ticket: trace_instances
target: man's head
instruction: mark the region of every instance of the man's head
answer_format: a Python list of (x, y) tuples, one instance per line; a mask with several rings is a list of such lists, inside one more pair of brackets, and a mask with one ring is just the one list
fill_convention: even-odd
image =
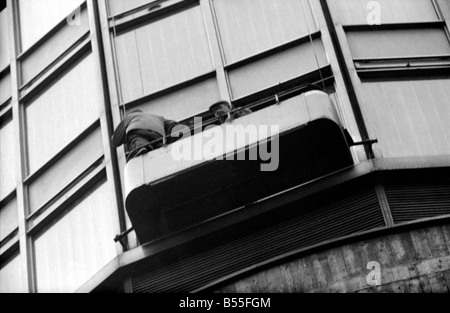
[(222, 100), (212, 105), (209, 110), (215, 117), (219, 119), (220, 123), (224, 123), (226, 120), (228, 115), (231, 111), (231, 105), (226, 101)]

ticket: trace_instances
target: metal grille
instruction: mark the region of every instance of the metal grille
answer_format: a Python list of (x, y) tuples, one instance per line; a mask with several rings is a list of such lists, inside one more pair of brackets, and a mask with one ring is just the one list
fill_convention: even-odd
[(393, 218), (395, 223), (401, 223), (421, 219), (435, 217), (450, 214), (450, 182), (444, 182), (442, 183), (414, 184), (391, 185), (385, 187), (385, 191)]
[(383, 217), (375, 191), (371, 189), (364, 192), (321, 206), (310, 204), (308, 208), (299, 205), (298, 209), (304, 212), (291, 219), (266, 229), (233, 241), (201, 254), (193, 256), (185, 260), (150, 273), (133, 279), (133, 292), (188, 292), (201, 287), (217, 279), (291, 251), (362, 231), (384, 226)]

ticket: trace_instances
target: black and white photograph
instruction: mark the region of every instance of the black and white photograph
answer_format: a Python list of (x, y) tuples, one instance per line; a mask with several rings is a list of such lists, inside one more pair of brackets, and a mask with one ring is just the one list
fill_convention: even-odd
[(282, 311), (281, 301), (301, 301), (298, 294), (401, 293), (450, 293), (450, 0), (0, 0), (0, 294), (122, 294), (132, 293), (161, 294), (153, 299), (167, 304), (166, 311), (197, 312), (229, 310)]

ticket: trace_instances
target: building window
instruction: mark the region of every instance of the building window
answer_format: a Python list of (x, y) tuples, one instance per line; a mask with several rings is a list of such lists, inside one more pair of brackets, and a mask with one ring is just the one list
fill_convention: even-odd
[(113, 225), (110, 198), (108, 184), (103, 183), (89, 195), (75, 204), (64, 214), (54, 221), (38, 234), (34, 241), (37, 292), (73, 292), (89, 279), (117, 255), (113, 239), (115, 235)]
[(103, 155), (104, 150), (101, 131), (99, 127), (95, 125), (96, 129), (90, 133), (85, 137), (75, 146), (30, 183), (28, 187), (28, 197), (30, 212), (31, 214), (51, 203), (54, 198), (60, 196), (59, 193), (66, 190), (68, 186), (71, 186), (83, 178), (89, 172), (93, 169), (93, 165), (96, 164)]
[(351, 1), (328, 1), (336, 23), (342, 24), (347, 38), (348, 45), (361, 86), (361, 105), (364, 118), (368, 126), (369, 137), (379, 139), (375, 152), (377, 156), (386, 158), (422, 156), (423, 157), (450, 154), (450, 129), (446, 122), (450, 117), (448, 106), (450, 83), (448, 74), (450, 67), (450, 41), (443, 17), (448, 8), (439, 1), (429, 0), (385, 0), (377, 1), (381, 11), (381, 25), (367, 25), (368, 1), (349, 0)]
[(25, 0), (19, 0), (20, 24), (21, 28), (22, 50), (26, 50), (34, 44), (60, 22), (64, 20), (67, 16), (76, 10), (85, 0), (31, 0), (33, 1)]
[(447, 19), (446, 20), (450, 19), (450, 4), (448, 0), (437, 0), (438, 5), (439, 3), (439, 8), (440, 12), (442, 15), (443, 19)]
[(362, 84), (362, 89), (364, 100), (362, 108), (365, 119), (368, 123), (371, 138), (378, 138), (380, 149), (383, 157), (404, 157), (450, 155), (450, 129), (448, 121), (450, 120), (450, 77), (426, 77), (416, 78), (412, 77), (383, 79), (363, 79)]
[(350, 48), (354, 59), (368, 59), (383, 58), (388, 59), (402, 57), (433, 57), (445, 55), (450, 55), (450, 46), (448, 38), (444, 28), (424, 28), (422, 29), (377, 30), (373, 31), (349, 31), (347, 34)]
[(127, 102), (156, 92), (199, 76), (214, 70), (206, 31), (200, 6), (194, 6), (176, 14), (156, 20), (151, 20), (144, 25), (132, 30), (126, 31), (116, 37), (116, 49), (118, 66), (119, 70), (123, 102)]
[[(219, 33), (225, 57), (225, 70), (227, 71), (232, 99), (235, 104), (241, 105), (258, 99), (307, 82), (317, 81), (319, 76), (325, 76), (324, 68), (330, 65), (321, 40), (321, 34), (315, 21), (312, 9), (307, 0), (289, 0), (280, 2), (274, 0), (262, 1), (252, 0), (236, 1), (214, 0), (214, 8), (217, 19)], [(304, 79), (308, 74), (313, 74), (309, 79)]]
[(215, 11), (217, 16), (220, 34), (222, 40), (225, 53), (226, 63), (230, 64), (274, 47), (301, 37), (318, 30), (314, 22), (311, 9), (307, 0), (285, 0), (281, 1), (275, 0), (260, 1), (256, 0), (242, 0), (238, 1), (220, 0), (214, 0)]
[(20, 255), (16, 255), (9, 260), (4, 263), (0, 264), (0, 293), (22, 293), (22, 277), (21, 272), (22, 274), (20, 259)]
[(125, 0), (127, 1), (119, 0), (107, 0), (110, 15), (114, 16), (127, 11), (132, 10), (145, 5), (150, 5), (155, 2), (160, 2), (162, 1), (148, 0)]
[[(378, 5), (374, 9), (369, 0), (352, 0), (348, 1), (328, 1), (336, 23), (343, 25), (351, 53), (355, 63), (355, 67), (360, 77), (365, 78), (374, 76), (379, 77), (397, 76), (399, 72), (409, 72), (405, 75), (411, 75), (411, 70), (418, 72), (437, 70), (439, 71), (450, 66), (450, 45), (448, 33), (443, 20), (449, 8), (444, 4), (434, 0), (382, 0), (373, 2)], [(376, 25), (369, 23), (368, 19), (371, 14), (371, 10), (377, 11), (381, 18)]]
[[(381, 22), (382, 24), (391, 23), (406, 23), (429, 22), (438, 20), (438, 15), (433, 4), (433, 0), (378, 0), (374, 2), (379, 5)], [(352, 24), (362, 25), (367, 24), (369, 15), (375, 8), (369, 4), (374, 1), (370, 0), (329, 0), (327, 2), (334, 17), (339, 24), (346, 25), (354, 25)]]
[(16, 197), (14, 199), (0, 205), (0, 242), (10, 235), (18, 227), (17, 202)]
[(0, 201), (2, 200), (14, 190), (16, 185), (16, 171), (15, 171), (17, 159), (17, 155), (15, 152), (15, 135), (14, 128), (12, 120), (0, 124)]
[(450, 44), (449, 39), (445, 30), (441, 25), (436, 27), (422, 28), (394, 29), (363, 31), (351, 31), (347, 32), (347, 36), (351, 52), (355, 63), (355, 67), (358, 73), (361, 77), (380, 76), (393, 76), (393, 72), (409, 72), (416, 70), (421, 70), (431, 72), (439, 70), (444, 70), (450, 68)]
[(172, 120), (181, 121), (190, 117), (202, 114), (209, 109), (209, 107), (220, 99), (218, 86), (215, 78), (210, 78), (166, 95), (154, 99), (139, 106), (142, 111), (152, 114), (163, 116)]
[(2, 107), (11, 97), (11, 76), (10, 74), (9, 69), (0, 74), (0, 107)]
[(242, 98), (271, 87), (287, 82), (296, 78), (317, 70), (329, 64), (321, 39), (317, 39), (312, 42), (308, 40), (304, 43), (273, 54), (236, 68), (229, 69), (228, 74), (233, 99), (237, 99)]
[(89, 54), (70, 69), (39, 96), (26, 106), (27, 137), (29, 162), (29, 173), (33, 173), (46, 163), (97, 120), (99, 116), (98, 109), (102, 100), (100, 83), (93, 56)]
[(7, 14), (6, 5), (6, 1), (1, 1), (0, 8), (0, 73), (8, 66), (10, 62), (9, 45), (9, 28)]
[(22, 85), (26, 84), (33, 80), (38, 75), (42, 75), (52, 69), (55, 65), (55, 61), (67, 55), (78, 48), (88, 37), (90, 27), (89, 20), (88, 11), (85, 5), (81, 5), (79, 14), (76, 16), (78, 24), (72, 25), (65, 23), (63, 25), (53, 32), (51, 36), (42, 41), (29, 52), (22, 55), (20, 59), (21, 63), (20, 69), (21, 73), (20, 77)]

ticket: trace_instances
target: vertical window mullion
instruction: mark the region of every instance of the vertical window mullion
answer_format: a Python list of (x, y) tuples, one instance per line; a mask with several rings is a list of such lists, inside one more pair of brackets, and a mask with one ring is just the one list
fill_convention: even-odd
[(17, 11), (18, 10), (17, 1), (7, 0), (7, 6), (9, 23), (14, 27), (9, 27), (10, 49), (10, 56), (11, 62), (10, 66), (12, 95), (13, 124), (14, 122), (16, 150), (18, 156), (16, 165), (16, 192), (18, 211), (19, 245), (20, 247), (20, 257), (22, 277), (22, 290), (24, 293), (35, 292), (33, 261), (33, 251), (30, 237), (27, 234), (28, 227), (27, 223), (28, 205), (26, 194), (26, 187), (23, 182), (25, 176), (26, 164), (26, 149), (23, 138), (24, 134), (24, 126), (22, 110), (19, 100), (20, 94), (19, 89), (20, 75), (19, 70), (20, 66), (17, 57), (19, 53), (20, 42), (18, 33), (16, 30), (19, 23)]
[[(118, 234), (126, 231), (126, 221), (124, 203), (122, 195), (122, 189), (119, 166), (123, 166), (118, 159), (116, 150), (111, 147), (111, 143), (109, 139), (114, 126), (113, 116), (120, 116), (118, 99), (111, 95), (121, 86), (115, 87), (112, 83), (117, 81), (108, 74), (115, 72), (112, 66), (116, 57), (112, 53), (112, 49), (107, 49), (111, 46), (111, 41), (105, 42), (105, 38), (109, 38), (109, 30), (107, 12), (107, 0), (103, 1), (90, 1), (88, 3), (88, 7), (92, 39), (93, 54), (96, 61), (95, 63), (101, 76), (102, 100), (99, 106), (100, 120), (105, 152), (104, 153), (109, 189), (115, 201), (111, 201), (113, 215), (114, 231)], [(117, 254), (124, 252), (119, 245), (115, 245)], [(102, 34), (102, 26), (106, 25), (107, 35)]]

